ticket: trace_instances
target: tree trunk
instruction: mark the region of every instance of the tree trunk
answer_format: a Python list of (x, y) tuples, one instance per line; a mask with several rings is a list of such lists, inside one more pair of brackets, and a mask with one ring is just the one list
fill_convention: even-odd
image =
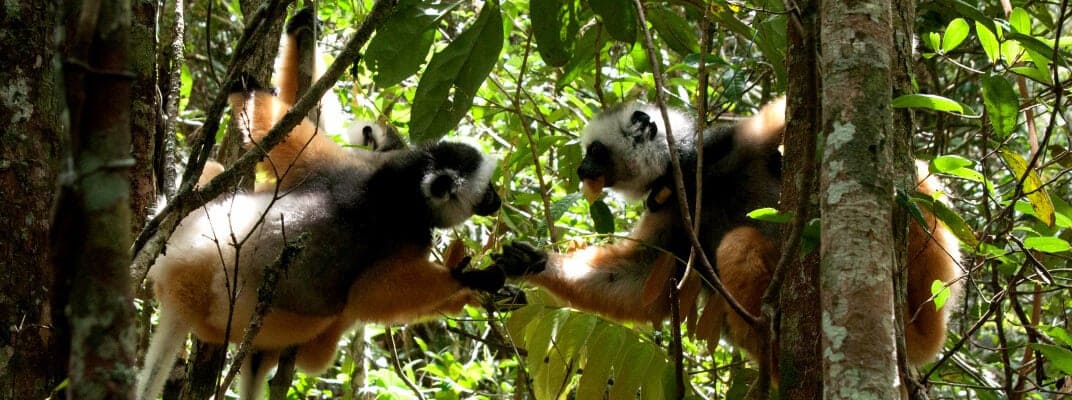
[[(797, 1), (798, 13), (790, 14), (787, 34), (789, 42), (786, 61), (788, 71), (787, 96), (787, 112), (788, 122), (784, 138), (786, 172), (782, 187), (781, 203), (784, 210), (802, 215), (799, 223), (804, 224), (818, 215), (817, 202), (817, 181), (816, 144), (821, 124), (821, 85), (818, 68), (819, 35), (818, 12), (819, 0)], [(822, 328), (819, 292), (819, 253), (813, 250), (804, 259), (796, 256), (801, 250), (801, 246), (789, 247), (791, 242), (782, 248), (782, 252), (789, 255), (779, 299), (781, 313), (778, 345), (780, 385), (779, 399), (816, 399), (822, 397), (822, 370), (820, 333)], [(784, 236), (788, 238), (791, 232), (785, 232)]]
[(836, 0), (822, 0), (821, 5), (821, 65), (823, 73), (823, 126), (825, 141), (820, 180), (820, 207), (823, 222), (821, 234), (821, 272), (824, 396), (829, 399), (892, 399), (900, 396), (899, 377), (896, 363), (894, 293), (892, 280), (895, 260), (891, 222), (894, 193), (893, 184), (891, 96), (891, 56), (893, 52), (893, 31), (890, 2), (843, 2)]
[(43, 399), (65, 376), (66, 355), (63, 324), (53, 319), (54, 313), (63, 311), (51, 308), (50, 290), (53, 277), (53, 265), (47, 255), (51, 211), (56, 192), (56, 183), (65, 148), (63, 135), (65, 110), (56, 41), (61, 11), (54, 2), (11, 2), (0, 14), (5, 23), (4, 34), (0, 36), (0, 53), (4, 54), (4, 68), (0, 68), (0, 147), (0, 195), (4, 205), (0, 209), (0, 308), (0, 324), (6, 332), (0, 338), (0, 399)]
[(133, 19), (130, 31), (130, 67), (135, 76), (133, 87), (134, 96), (131, 112), (131, 148), (135, 163), (131, 171), (131, 208), (133, 212), (131, 220), (131, 232), (136, 234), (144, 225), (156, 198), (156, 181), (163, 178), (155, 176), (155, 158), (157, 138), (162, 132), (160, 93), (157, 89), (157, 78), (156, 53), (158, 44), (157, 37), (157, 6), (155, 1), (136, 0), (132, 3)]
[(64, 180), (56, 218), (52, 229), (53, 253), (62, 272), (60, 278), (70, 283), (70, 297), (65, 309), (71, 328), (68, 399), (130, 398), (134, 381), (135, 335), (133, 324), (132, 293), (128, 278), (131, 238), (129, 191), (131, 121), (131, 78), (127, 57), (131, 12), (129, 1), (104, 1), (68, 4), (66, 51), (64, 74), (71, 120), (69, 125), (72, 149), (69, 179)]

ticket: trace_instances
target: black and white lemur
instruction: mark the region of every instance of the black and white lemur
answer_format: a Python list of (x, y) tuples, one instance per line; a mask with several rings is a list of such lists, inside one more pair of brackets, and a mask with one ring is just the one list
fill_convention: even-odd
[[(563, 253), (548, 253), (520, 241), (506, 246), (495, 262), (507, 272), (543, 288), (575, 308), (622, 320), (661, 322), (669, 317), (668, 286), (671, 274), (680, 274), (676, 260), (688, 260), (691, 246), (673, 197), (672, 173), (662, 114), (656, 106), (625, 104), (596, 116), (581, 135), (586, 153), (578, 170), (586, 196), (598, 195), (604, 186), (630, 199), (646, 198), (647, 208), (629, 235), (630, 240)], [(780, 226), (749, 219), (745, 213), (764, 207), (777, 207), (782, 175), (779, 147), (785, 123), (784, 99), (779, 99), (735, 126), (713, 127), (704, 132), (703, 192), (699, 240), (716, 265), (721, 280), (737, 301), (753, 315), (757, 315), (781, 248)], [(950, 284), (958, 277), (959, 241), (929, 213), (924, 211), (926, 227), (913, 220), (910, 227), (906, 324), (907, 359), (916, 367), (932, 360), (945, 341), (948, 306), (936, 310), (930, 290), (935, 280)], [(699, 283), (694, 273), (685, 279), (681, 294), (681, 311), (689, 317), (690, 330), (714, 346), (724, 330), (728, 341), (756, 357), (761, 335), (729, 308), (723, 298)], [(671, 109), (671, 126), (678, 144), (689, 206), (694, 209), (696, 158), (693, 119)], [(929, 195), (940, 189), (935, 177), (920, 180), (916, 190)], [(705, 298), (702, 315), (695, 316)], [(924, 168), (919, 176), (928, 177)]]
[[(189, 332), (209, 343), (239, 342), (254, 310), (265, 267), (274, 261), (287, 241), (307, 233), (307, 243), (280, 278), (271, 307), (253, 344), (255, 352), (242, 367), (242, 399), (260, 398), (265, 375), (276, 363), (281, 349), (298, 345), (297, 367), (317, 374), (332, 364), (340, 336), (358, 321), (393, 323), (456, 312), (473, 300), (474, 290), (497, 291), (506, 277), (497, 269), (467, 270), (468, 259), (457, 255), (445, 258), (446, 266), (430, 261), (434, 229), (454, 226), (474, 215), (491, 215), (500, 207), (500, 199), (491, 183), (495, 161), (468, 144), (442, 142), (405, 148), (389, 136), (391, 151), (352, 151), (335, 144), (307, 118), (265, 157), (280, 171), (290, 169), (278, 182), (282, 197), (273, 190), (231, 194), (217, 199), (185, 217), (168, 242), (166, 254), (156, 260), (149, 273), (159, 308), (159, 322), (138, 378), (137, 399), (156, 399)], [(234, 117), (245, 121), (252, 144), (259, 142), (291, 105), (247, 79), (235, 84), (230, 98)], [(296, 74), (297, 52), (285, 51), (279, 86), (287, 87)], [(365, 130), (366, 136), (384, 145), (384, 133)], [(237, 281), (237, 296), (232, 309), (227, 289)], [(293, 21), (287, 27), (288, 36), (301, 26)], [(224, 338), (229, 321), (231, 334)]]

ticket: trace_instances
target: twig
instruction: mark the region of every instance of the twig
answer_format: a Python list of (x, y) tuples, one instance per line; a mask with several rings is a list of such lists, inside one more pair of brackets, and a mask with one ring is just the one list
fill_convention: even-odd
[(532, 155), (535, 170), (540, 188), (540, 194), (544, 209), (545, 218), (549, 236), (549, 238), (552, 242), (556, 238), (550, 200), (548, 192), (549, 191), (543, 175), (538, 152), (538, 147), (534, 140), (533, 135), (524, 119), (523, 115), (520, 111), (520, 103), (523, 78), (527, 68), (527, 61), (531, 51), (532, 36), (531, 31), (527, 37), (525, 50), (520, 68), (518, 73), (515, 94), (512, 100), (519, 113), (520, 125), (529, 143), (529, 150)]
[(271, 264), (265, 268), (262, 281), (257, 289), (257, 302), (252, 316), (242, 338), (227, 374), (219, 388), (217, 397), (222, 399), (222, 394), (232, 382), (251, 347), (253, 339), (259, 332), (262, 326), (264, 317), (269, 311), (281, 273), (287, 269), (304, 248), (309, 238), (309, 233), (303, 233), (292, 241), (287, 241), (277, 259)]
[(406, 374), (400, 362), (397, 350), (397, 346), (395, 341), (395, 337), (393, 328), (389, 326), (385, 326), (385, 331), (387, 338), (386, 344), (387, 344), (391, 360), (397, 374), (400, 378), (415, 394), (419, 400), (424, 400), (425, 398), (418, 387), (412, 382)]

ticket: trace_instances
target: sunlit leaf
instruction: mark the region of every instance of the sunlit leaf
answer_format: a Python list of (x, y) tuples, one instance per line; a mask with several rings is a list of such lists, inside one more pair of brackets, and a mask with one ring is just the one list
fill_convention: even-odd
[(579, 192), (575, 192), (567, 195), (552, 203), (551, 206), (551, 220), (556, 221), (564, 215), (568, 211), (570, 207), (577, 203), (582, 198), (582, 194)]
[(941, 96), (929, 94), (910, 94), (900, 96), (894, 99), (891, 104), (895, 108), (920, 108), (960, 114), (969, 114), (972, 109), (956, 101)]
[(950, 175), (976, 182), (983, 182), (985, 179), (982, 174), (974, 169), (975, 162), (961, 156), (955, 155), (945, 155), (934, 158), (930, 163), (929, 168), (932, 173), (941, 173)]
[(929, 195), (917, 192), (913, 192), (911, 195), (912, 200), (919, 206), (933, 215), (940, 221), (965, 245), (972, 248), (978, 246), (978, 241), (973, 230), (956, 211), (952, 209), (941, 201), (936, 201)]
[(1072, 246), (1066, 241), (1058, 237), (1046, 236), (1040, 237), (1031, 237), (1023, 239), (1024, 246), (1029, 249), (1050, 253), (1060, 253), (1072, 250)]
[(589, 0), (589, 4), (594, 12), (599, 16), (605, 28), (610, 34), (612, 38), (618, 41), (630, 44), (636, 42), (637, 32), (637, 19), (636, 9), (632, 0)]
[(1012, 171), (1016, 179), (1021, 179), (1026, 174), (1026, 178), (1023, 183), (1023, 192), (1027, 194), (1027, 198), (1041, 221), (1052, 227), (1055, 222), (1055, 216), (1054, 207), (1047, 192), (1042, 186), (1042, 181), (1035, 170), (1027, 172), (1027, 162), (1019, 154), (1003, 148), (1001, 151), (1002, 158)]
[(977, 36), (984, 51), (991, 63), (996, 63), (1000, 57), (999, 48), (999, 43), (996, 36), (991, 30), (994, 25), (976, 21), (978, 22), (975, 23)]
[(1027, 11), (1020, 7), (1016, 7), (1011, 12), (1008, 18), (1010, 26), (1014, 32), (1030, 35), (1031, 31), (1031, 27), (1030, 16)]
[(922, 42), (929, 48), (934, 51), (941, 49), (941, 34), (937, 32), (928, 32), (927, 34), (921, 35)]
[(948, 287), (940, 280), (933, 280), (931, 287), (931, 294), (934, 299), (934, 305), (936, 310), (940, 310), (948, 299), (951, 293)]
[(1069, 334), (1064, 328), (1057, 326), (1046, 326), (1041, 329), (1049, 336), (1055, 339), (1066, 346), (1072, 346), (1072, 338)]
[(1010, 82), (1002, 76), (990, 75), (982, 79), (982, 95), (988, 118), (996, 134), (1002, 139), (1008, 137), (1016, 127), (1019, 103), (1019, 97)]
[(944, 53), (948, 53), (955, 49), (967, 38), (970, 28), (967, 22), (961, 18), (956, 18), (949, 23), (942, 37), (941, 44), (941, 48)]
[(502, 18), (497, 1), (486, 1), (474, 23), (453, 39), (449, 45), (433, 57), (422, 76), (414, 95), (410, 126), (410, 138), (416, 143), (437, 140), (451, 130), (469, 110), (477, 91), (494, 66), (502, 49), (503, 41), (503, 29)]
[(779, 223), (783, 223), (791, 221), (793, 217), (793, 213), (781, 213), (778, 209), (769, 207), (767, 208), (762, 208), (751, 211), (747, 215), (749, 218), (760, 221)]

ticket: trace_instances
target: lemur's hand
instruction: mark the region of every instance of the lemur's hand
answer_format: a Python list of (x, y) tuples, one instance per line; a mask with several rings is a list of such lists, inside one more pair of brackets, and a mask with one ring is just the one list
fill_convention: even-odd
[(500, 268), (494, 265), (484, 269), (466, 269), (472, 258), (466, 255), (457, 266), (450, 267), (451, 275), (460, 283), (465, 287), (477, 290), (489, 292), (495, 292), (504, 286), (506, 277), (504, 271)]
[(541, 272), (546, 268), (547, 256), (546, 252), (524, 242), (513, 242), (504, 246), (501, 254), (495, 255), (491, 255), (494, 261), (493, 266), (499, 267), (504, 271), (507, 276), (514, 277), (530, 274), (535, 274)]

